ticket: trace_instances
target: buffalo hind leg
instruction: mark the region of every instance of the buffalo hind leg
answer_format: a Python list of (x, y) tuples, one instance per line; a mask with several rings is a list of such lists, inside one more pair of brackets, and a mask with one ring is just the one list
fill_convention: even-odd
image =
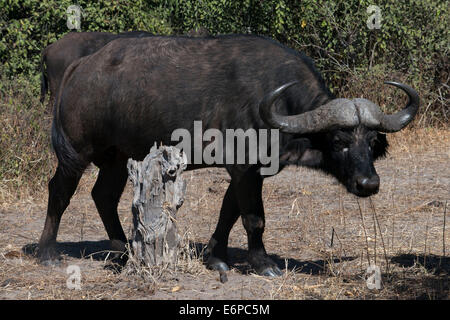
[(262, 197), (262, 193), (263, 179), (260, 174), (252, 168), (240, 177), (239, 182), (235, 186), (235, 192), (244, 227), (247, 233), (248, 241), (248, 259), (251, 266), (258, 274), (266, 276), (278, 276), (283, 275), (281, 271), (273, 260), (268, 256), (264, 247), (262, 236), (264, 231), (265, 223), (264, 211)]
[(225, 271), (229, 270), (227, 263), (227, 249), (229, 233), (239, 216), (239, 210), (234, 191), (233, 181), (231, 181), (223, 200), (218, 223), (215, 231), (208, 244), (208, 249), (209, 257), (207, 263), (208, 268), (215, 270), (220, 270)]
[(47, 265), (56, 264), (59, 258), (55, 248), (57, 235), (62, 215), (69, 204), (70, 200), (74, 193), (81, 177), (82, 173), (72, 175), (63, 173), (60, 166), (58, 166), (55, 174), (48, 184), (49, 193), (47, 214), (43, 231), (39, 241), (38, 250), (38, 256), (41, 263)]
[(128, 177), (126, 165), (126, 158), (120, 158), (118, 156), (113, 160), (104, 162), (99, 165), (100, 169), (98, 177), (91, 193), (98, 211), (108, 235), (111, 243), (111, 248), (115, 253), (111, 261), (115, 264), (119, 265), (119, 267), (124, 266), (128, 257), (124, 254), (126, 250), (125, 246), (127, 241), (119, 219), (117, 208)]

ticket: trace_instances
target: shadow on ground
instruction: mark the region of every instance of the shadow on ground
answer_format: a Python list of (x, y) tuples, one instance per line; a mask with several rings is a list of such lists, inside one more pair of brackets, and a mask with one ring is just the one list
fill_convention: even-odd
[[(301, 261), (286, 257), (281, 257), (275, 254), (270, 255), (270, 257), (282, 271), (287, 269), (296, 273), (303, 273), (313, 275), (317, 275), (325, 273), (327, 270), (327, 266), (331, 263), (339, 263), (345, 261), (350, 261), (356, 259), (355, 257), (349, 257), (335, 258), (332, 260)], [(230, 266), (238, 271), (242, 274), (248, 274), (252, 272), (252, 269), (247, 262), (247, 250), (241, 249), (242, 248), (228, 247), (228, 257)], [(206, 244), (200, 243), (190, 243), (190, 245), (197, 257), (204, 257), (204, 261), (206, 261), (204, 254), (206, 250)]]
[(421, 300), (450, 299), (450, 284), (449, 280), (450, 266), (450, 258), (445, 256), (431, 255), (402, 254), (397, 256), (392, 257), (391, 261), (404, 269), (400, 271), (393, 272), (387, 278), (386, 285), (390, 287), (395, 294), (403, 299), (417, 299)]
[[(69, 242), (58, 242), (55, 248), (58, 254), (62, 255), (66, 255), (73, 258), (80, 259), (91, 259), (98, 261), (103, 261), (107, 259), (111, 255), (112, 249), (109, 240), (101, 240), (99, 241), (91, 241)], [(38, 246), (37, 242), (25, 245), (22, 249), (22, 252), (26, 255), (31, 257), (35, 257), (37, 252)]]
[[(66, 255), (73, 258), (80, 259), (92, 259), (98, 261), (104, 261), (111, 257), (111, 246), (109, 240), (101, 240), (99, 241), (61, 242), (57, 242), (56, 249), (57, 253), (61, 255)], [(286, 257), (281, 257), (277, 255), (269, 255), (282, 271), (287, 269), (296, 273), (303, 273), (313, 275), (323, 274), (330, 263), (339, 263), (343, 261), (350, 261), (356, 259), (353, 257), (336, 258), (331, 261), (324, 260), (302, 261)], [(247, 263), (247, 250), (233, 247), (228, 247), (229, 262), (232, 267), (242, 274), (248, 274), (252, 272), (251, 266)], [(191, 252), (193, 257), (198, 257), (206, 261), (205, 256), (206, 244), (195, 242), (190, 243)], [(21, 251), (26, 255), (32, 257), (36, 256), (38, 245), (37, 243), (26, 244)]]
[(446, 274), (448, 276), (450, 273), (450, 257), (441, 256), (435, 255), (426, 255), (406, 254), (402, 254), (392, 258), (391, 261), (403, 267), (407, 268), (417, 266), (424, 267), (427, 271), (436, 275)]

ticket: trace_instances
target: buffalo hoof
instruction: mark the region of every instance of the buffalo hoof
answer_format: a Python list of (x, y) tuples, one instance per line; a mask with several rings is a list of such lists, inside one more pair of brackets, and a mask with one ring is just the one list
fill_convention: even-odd
[(122, 271), (128, 260), (128, 256), (127, 252), (126, 243), (123, 241), (114, 239), (110, 241), (111, 248), (111, 252), (110, 259), (105, 266), (105, 269), (113, 271), (115, 273), (119, 273)]
[(262, 276), (274, 277), (278, 277), (283, 275), (283, 272), (276, 266), (270, 266), (272, 267), (268, 267), (260, 271), (258, 271), (258, 274)]
[(55, 244), (51, 244), (46, 247), (39, 247), (37, 251), (37, 256), (39, 264), (43, 265), (44, 266), (51, 266), (53, 267), (62, 265), (61, 264), (61, 258), (57, 251), (56, 252)]
[(120, 274), (122, 271), (125, 265), (120, 261), (117, 262), (113, 260), (107, 261), (105, 265), (104, 264), (104, 269), (107, 270), (111, 271), (116, 274)]
[(107, 270), (113, 271), (115, 273), (121, 273), (126, 264), (128, 260), (128, 255), (125, 253), (114, 253), (106, 263), (104, 267)]
[(276, 263), (263, 251), (257, 252), (249, 252), (249, 262), (252, 267), (257, 274), (264, 276), (274, 277), (281, 276), (283, 273), (278, 267)]
[(45, 259), (43, 260), (39, 259), (39, 264), (46, 267), (59, 267), (63, 264), (62, 263), (60, 259)]
[(115, 239), (111, 239), (110, 242), (111, 250), (117, 252), (117, 253), (121, 253), (126, 252), (127, 248), (126, 247), (126, 242), (125, 242), (121, 240)]
[(206, 266), (207, 264), (208, 269), (219, 271), (228, 271), (230, 270), (228, 265), (223, 261), (219, 259), (214, 257), (210, 257), (208, 260)]
[[(208, 257), (206, 264), (207, 268), (211, 270), (222, 271), (230, 271), (229, 267), (225, 261), (226, 261), (226, 246), (224, 251), (223, 247), (221, 247), (219, 249), (217, 240), (213, 237), (212, 237), (209, 242), (207, 246), (207, 249), (205, 253), (205, 257)], [(221, 258), (217, 257), (220, 256)]]

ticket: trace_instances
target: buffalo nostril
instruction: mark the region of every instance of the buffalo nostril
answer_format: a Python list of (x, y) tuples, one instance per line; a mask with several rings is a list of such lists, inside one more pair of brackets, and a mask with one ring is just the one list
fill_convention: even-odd
[(379, 186), (379, 177), (376, 175), (370, 178), (364, 177), (357, 177), (356, 182), (357, 188), (362, 191), (370, 192), (374, 192), (378, 190)]
[(357, 181), (358, 185), (364, 187), (367, 183), (369, 179), (367, 178), (358, 178)]

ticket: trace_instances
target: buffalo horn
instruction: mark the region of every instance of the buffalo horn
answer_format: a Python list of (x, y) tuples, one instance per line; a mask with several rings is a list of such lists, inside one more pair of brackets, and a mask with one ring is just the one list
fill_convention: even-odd
[(350, 128), (359, 125), (359, 120), (356, 109), (353, 102), (347, 99), (334, 99), (316, 109), (297, 115), (293, 115), (289, 116), (281, 115), (275, 112), (276, 101), (286, 89), (298, 83), (298, 81), (294, 81), (283, 85), (266, 95), (261, 102), (259, 108), (260, 116), (267, 125), (273, 128), (276, 128), (285, 133), (294, 133), (303, 134), (320, 132), (337, 128)]
[(404, 84), (390, 81), (386, 81), (385, 84), (392, 85), (401, 89), (409, 96), (409, 100), (405, 108), (391, 115), (385, 114), (382, 112), (379, 106), (368, 100), (364, 99), (353, 99), (353, 101), (359, 110), (361, 118), (361, 123), (369, 127), (382, 132), (396, 132), (401, 130), (413, 120), (419, 108), (419, 102), (420, 100), (417, 92), (412, 88)]
[(407, 105), (403, 110), (391, 115), (384, 114), (378, 106), (372, 102), (366, 99), (334, 99), (323, 105), (313, 110), (297, 115), (281, 115), (275, 112), (276, 105), (275, 102), (283, 93), (288, 88), (299, 82), (297, 80), (283, 85), (266, 95), (261, 102), (259, 108), (259, 112), (262, 119), (269, 127), (280, 129), (281, 132), (302, 134), (322, 132), (334, 129), (342, 129), (355, 127), (361, 124), (374, 129), (384, 132), (395, 132), (400, 130), (410, 123), (416, 114), (419, 106), (419, 97), (416, 91), (407, 85), (395, 82), (387, 81), (386, 83), (400, 88), (407, 93), (409, 97), (409, 101)]

